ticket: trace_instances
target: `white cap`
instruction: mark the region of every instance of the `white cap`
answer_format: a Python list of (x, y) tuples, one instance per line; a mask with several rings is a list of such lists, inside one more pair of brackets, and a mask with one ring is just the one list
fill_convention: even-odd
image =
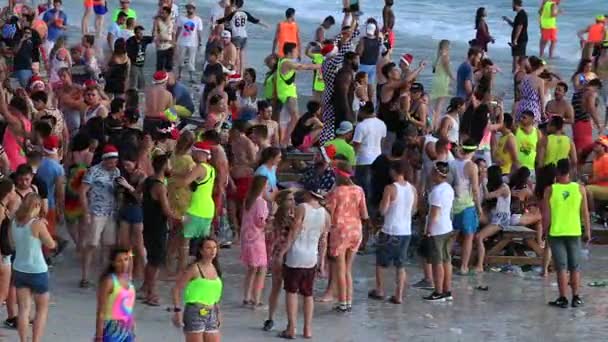
[(376, 26), (374, 23), (371, 22), (366, 25), (366, 33), (368, 36), (372, 36), (375, 35), (377, 27)]
[(221, 38), (231, 38), (231, 32), (227, 30), (223, 30), (221, 34)]

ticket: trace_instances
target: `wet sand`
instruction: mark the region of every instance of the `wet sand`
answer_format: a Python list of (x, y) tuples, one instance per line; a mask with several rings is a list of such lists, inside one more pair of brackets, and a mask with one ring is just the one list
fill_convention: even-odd
[[(527, 271), (524, 278), (509, 274), (487, 272), (482, 275), (471, 277), (454, 276), (454, 303), (427, 303), (420, 298), (429, 291), (409, 288), (402, 306), (367, 299), (367, 292), (374, 284), (374, 255), (357, 256), (355, 263), (355, 299), (352, 313), (340, 314), (332, 312), (330, 304), (316, 304), (313, 341), (351, 342), (356, 341), (603, 341), (608, 335), (608, 288), (592, 288), (585, 285), (580, 292), (587, 305), (579, 309), (560, 309), (547, 306), (547, 301), (556, 299), (557, 291), (554, 274), (544, 280)], [(94, 334), (96, 301), (94, 288), (84, 290), (78, 288), (79, 270), (73, 250), (69, 250), (51, 271), (51, 303), (45, 341), (90, 341)], [(275, 322), (275, 331), (263, 333), (261, 326), (267, 315), (266, 309), (254, 310), (241, 307), (241, 285), (244, 269), (238, 259), (238, 248), (221, 251), (221, 262), (225, 275), (224, 282), (225, 290), (222, 303), (223, 323), (221, 327), (223, 341), (276, 341), (277, 330), (285, 328), (284, 297), (280, 301), (280, 307)], [(137, 301), (135, 310), (138, 341), (180, 341), (184, 338), (180, 330), (173, 326), (166, 308), (170, 306), (169, 293), (172, 283), (161, 282), (162, 307), (151, 308)], [(608, 260), (608, 246), (591, 246), (591, 260), (584, 263), (584, 284), (595, 280), (608, 279), (608, 271), (605, 266)], [(420, 280), (420, 270), (413, 262), (407, 267), (409, 283)], [(2, 341), (18, 341), (15, 330), (2, 329), (0, 333), (7, 335)], [(387, 292), (393, 291), (393, 271), (386, 273)], [(316, 282), (317, 294), (324, 290), (326, 281)], [(489, 286), (489, 292), (475, 290), (479, 285)], [(270, 281), (268, 277), (265, 292), (269, 291)], [(300, 313), (299, 334), (302, 326)]]

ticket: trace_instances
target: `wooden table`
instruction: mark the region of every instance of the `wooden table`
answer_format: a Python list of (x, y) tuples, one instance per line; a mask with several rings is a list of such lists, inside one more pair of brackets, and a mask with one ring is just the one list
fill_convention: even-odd
[[(509, 226), (501, 232), (498, 243), (491, 248), (487, 253), (485, 263), (491, 265), (502, 264), (525, 265), (542, 265), (543, 250), (537, 242), (536, 239), (536, 231), (532, 229), (522, 226)], [(517, 243), (525, 245), (537, 255), (533, 257), (513, 255), (515, 256), (500, 255), (507, 248), (510, 243)]]

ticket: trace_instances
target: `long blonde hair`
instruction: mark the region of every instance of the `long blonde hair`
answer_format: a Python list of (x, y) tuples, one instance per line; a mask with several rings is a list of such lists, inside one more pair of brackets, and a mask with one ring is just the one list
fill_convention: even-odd
[(284, 227), (289, 227), (293, 224), (294, 214), (295, 205), (288, 205), (289, 202), (287, 200), (288, 197), (294, 195), (293, 191), (289, 189), (279, 191), (276, 197), (277, 210), (274, 216), (274, 225), (275, 229), (281, 229)]
[(450, 47), (450, 42), (451, 41), (444, 39), (439, 42), (437, 52), (435, 61), (433, 64), (433, 73), (435, 72), (436, 68), (443, 51)]
[(188, 130), (183, 132), (182, 132), (178, 140), (177, 141), (175, 149), (175, 153), (176, 155), (180, 155), (187, 154), (187, 153), (195, 142), (195, 137), (193, 132)]
[(31, 192), (23, 199), (21, 204), (17, 210), (15, 214), (15, 219), (19, 222), (23, 222), (28, 220), (36, 216), (32, 214), (35, 207), (41, 207), (42, 203), (42, 200), (39, 194), (34, 192)]

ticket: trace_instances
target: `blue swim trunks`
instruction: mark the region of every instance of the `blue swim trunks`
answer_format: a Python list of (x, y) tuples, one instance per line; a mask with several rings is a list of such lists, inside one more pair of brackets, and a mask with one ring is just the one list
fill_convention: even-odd
[(477, 232), (479, 224), (479, 220), (476, 209), (475, 207), (470, 207), (465, 209), (461, 212), (454, 215), (453, 220), (453, 225), (454, 229), (459, 231), (463, 234), (468, 235), (474, 234)]

